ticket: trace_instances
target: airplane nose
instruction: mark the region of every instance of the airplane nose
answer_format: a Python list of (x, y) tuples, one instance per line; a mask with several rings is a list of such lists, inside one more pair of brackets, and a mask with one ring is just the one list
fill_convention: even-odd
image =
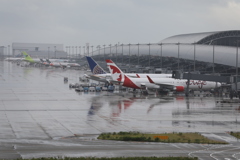
[(219, 82), (217, 82), (217, 87), (221, 87), (221, 83)]

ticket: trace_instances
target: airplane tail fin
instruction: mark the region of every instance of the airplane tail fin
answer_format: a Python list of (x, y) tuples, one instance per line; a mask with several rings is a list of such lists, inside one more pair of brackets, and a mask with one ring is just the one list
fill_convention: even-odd
[(92, 73), (95, 74), (106, 74), (107, 72), (103, 69), (102, 69), (100, 65), (96, 63), (98, 62), (94, 61), (94, 59), (88, 56), (86, 56), (86, 58), (87, 60)]
[(125, 75), (121, 70), (112, 60), (108, 59), (106, 61), (107, 65), (112, 77), (113, 81), (124, 82), (125, 76)]
[(150, 83), (154, 83), (154, 81), (148, 76), (147, 75), (148, 80)]
[(29, 55), (24, 51), (21, 53), (23, 54), (26, 61), (33, 61), (33, 59), (29, 56), (31, 55)]
[(50, 63), (52, 62), (48, 59), (45, 60), (49, 63)]

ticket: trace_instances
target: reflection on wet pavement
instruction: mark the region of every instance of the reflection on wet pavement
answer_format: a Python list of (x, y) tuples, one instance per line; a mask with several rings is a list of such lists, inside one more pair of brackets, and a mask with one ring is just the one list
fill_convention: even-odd
[(70, 83), (76, 83), (85, 71), (75, 70), (63, 70), (59, 68), (33, 68), (21, 67), (11, 63), (0, 61), (0, 136), (1, 141), (12, 141), (13, 139), (22, 140), (32, 139), (41, 140), (55, 140), (64, 137), (74, 136), (75, 134), (82, 135), (95, 135), (104, 132), (133, 131), (158, 133), (169, 132), (186, 132), (223, 133), (229, 131), (239, 131), (239, 122), (240, 112), (235, 109), (239, 107), (239, 104), (220, 104), (215, 101), (221, 98), (207, 97), (194, 97), (188, 98), (180, 96), (170, 97), (161, 97), (153, 95), (146, 96), (136, 95), (129, 93), (112, 93), (104, 92), (98, 93), (92, 92), (86, 93), (82, 92), (78, 93), (68, 87), (68, 83), (64, 85), (63, 77), (68, 77)]

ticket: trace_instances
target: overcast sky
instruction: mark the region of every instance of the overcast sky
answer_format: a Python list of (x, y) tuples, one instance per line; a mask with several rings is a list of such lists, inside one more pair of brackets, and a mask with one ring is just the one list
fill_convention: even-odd
[(240, 0), (0, 0), (0, 46), (5, 45), (12, 44), (12, 42), (35, 43), (55, 43), (74, 46), (82, 46), (88, 43), (94, 46), (106, 44), (127, 43), (155, 43), (173, 35), (191, 33), (216, 31), (227, 30), (240, 30)]

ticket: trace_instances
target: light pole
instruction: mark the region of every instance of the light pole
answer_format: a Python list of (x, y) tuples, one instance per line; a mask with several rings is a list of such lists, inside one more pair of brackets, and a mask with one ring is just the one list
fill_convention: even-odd
[(98, 48), (99, 58), (98, 60), (100, 60), (100, 45), (99, 45), (95, 48)]
[(150, 44), (146, 44), (149, 45), (149, 70), (150, 68), (150, 45), (152, 44), (148, 43)]
[(214, 62), (215, 47), (214, 42), (213, 43), (213, 75), (215, 73)]
[(117, 44), (115, 45), (116, 47), (116, 55), (115, 53), (116, 59), (116, 64), (117, 62)]
[(10, 55), (10, 45), (8, 45), (8, 55)]
[(77, 58), (77, 48), (79, 47), (75, 46), (76, 50), (76, 60)]
[(92, 57), (93, 55), (93, 46), (91, 46), (92, 50)]
[(74, 56), (74, 46), (72, 46), (72, 56)]
[(89, 43), (87, 46), (87, 54), (89, 57)]
[(81, 58), (81, 46), (79, 46), (79, 58)]
[(71, 46), (68, 46), (69, 49), (68, 56), (70, 59), (71, 50)]
[(109, 45), (110, 47), (110, 56), (111, 54), (111, 44)]
[(123, 44), (121, 45), (122, 47), (122, 62), (121, 62), (123, 65)]
[(195, 71), (195, 65), (196, 61), (195, 63), (196, 55), (196, 43), (194, 41), (194, 73)]
[(54, 46), (55, 52), (54, 50), (55, 54), (55, 60), (56, 58), (56, 46)]
[(64, 47), (66, 48), (66, 52), (68, 56), (68, 46)]
[(238, 85), (237, 87), (238, 81), (238, 41), (240, 40), (237, 40), (236, 54), (236, 92), (238, 89)]
[(159, 45), (161, 46), (160, 51), (161, 64), (161, 69), (163, 67), (162, 54), (162, 45), (164, 44), (160, 43)]
[(50, 47), (48, 47), (48, 60), (49, 58), (49, 51)]
[(180, 47), (180, 43), (177, 43), (178, 47), (178, 71), (179, 69), (179, 60), (180, 52), (179, 54)]
[(137, 44), (138, 48), (138, 66), (139, 64), (139, 43)]
[(105, 47), (106, 45), (105, 44), (103, 45), (104, 49), (103, 62), (105, 59)]
[[(129, 42), (128, 46), (129, 44), (129, 69), (130, 67), (130, 46), (131, 44)], [(129, 71), (129, 73), (130, 73), (130, 72)]]
[(85, 57), (85, 46), (83, 46), (84, 54)]

